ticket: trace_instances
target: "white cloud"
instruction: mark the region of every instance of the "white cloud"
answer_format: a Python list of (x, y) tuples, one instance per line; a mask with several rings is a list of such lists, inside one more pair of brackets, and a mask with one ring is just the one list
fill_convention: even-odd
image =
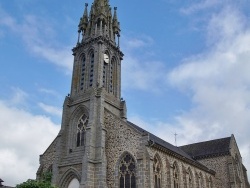
[(57, 134), (59, 130), (59, 126), (53, 123), (48, 117), (39, 115), (34, 115), (21, 109), (10, 107), (7, 103), (9, 102), (0, 101), (0, 120), (1, 122), (0, 127), (1, 131), (0, 142), (1, 143), (0, 148), (0, 171), (1, 177), (5, 182), (6, 185), (11, 185), (13, 186), (27, 180), (31, 178), (35, 179), (36, 172), (39, 165), (39, 155), (45, 151), (46, 147), (50, 144)]
[(62, 113), (62, 112), (61, 108), (55, 107), (56, 106), (47, 105), (43, 103), (39, 102), (41, 103), (38, 103), (39, 107), (41, 108), (46, 112), (52, 115), (55, 115), (61, 117)]
[(183, 8), (179, 11), (181, 11), (181, 13), (186, 14), (190, 14), (194, 13), (198, 11), (203, 11), (201, 10), (212, 8), (222, 4), (224, 4), (227, 2), (224, 2), (229, 0), (223, 0), (225, 1), (221, 0), (222, 1), (214, 0), (203, 0), (201, 1), (200, 2), (191, 4), (189, 7)]
[[(73, 66), (73, 57), (71, 53), (71, 46), (73, 45), (67, 46), (63, 45), (57, 45), (54, 39), (56, 35), (54, 29), (48, 21), (33, 15), (25, 15), (22, 21), (17, 20), (7, 13), (0, 7), (0, 19), (1, 33), (10, 31), (22, 39), (28, 50), (34, 55), (43, 58), (51, 63), (52, 63), (63, 69), (67, 74), (70, 74)], [(9, 29), (7, 30), (3, 28)]]
[[(169, 76), (169, 80), (173, 87), (177, 87), (182, 91), (190, 95), (193, 106), (189, 111), (179, 115), (175, 124), (186, 130), (186, 135), (190, 134), (186, 128), (191, 123), (195, 128), (191, 130), (199, 130), (197, 134), (193, 137), (193, 141), (198, 141), (228, 136), (232, 133), (235, 134), (238, 144), (242, 152), (247, 169), (250, 169), (250, 148), (249, 140), (250, 130), (249, 126), (250, 122), (250, 68), (250, 26), (245, 20), (246, 18), (234, 8), (227, 6), (218, 13), (212, 16), (208, 23), (207, 32), (207, 41), (212, 40), (208, 49), (201, 54), (185, 59), (181, 65), (173, 69)], [(184, 139), (191, 140), (188, 138), (184, 135)]]
[(43, 88), (39, 88), (39, 92), (40, 92), (54, 96), (58, 97), (59, 96), (59, 92), (58, 94), (57, 91), (51, 89)]
[(9, 104), (19, 106), (21, 105), (24, 106), (26, 105), (26, 100), (28, 96), (28, 94), (24, 91), (19, 88), (17, 88), (13, 87), (12, 90), (12, 95), (10, 96), (11, 98), (9, 100)]
[[(166, 77), (167, 70), (163, 63), (159, 61), (154, 60), (154, 55), (152, 50), (147, 50), (148, 46), (151, 48), (153, 43), (154, 43), (153, 39), (148, 36), (143, 36), (136, 37), (130, 37), (124, 36), (123, 46), (122, 48), (124, 51), (125, 56), (122, 62), (122, 88), (126, 90), (130, 89), (134, 89), (155, 92), (162, 90), (162, 78)], [(142, 53), (142, 49), (143, 51), (143, 56)]]

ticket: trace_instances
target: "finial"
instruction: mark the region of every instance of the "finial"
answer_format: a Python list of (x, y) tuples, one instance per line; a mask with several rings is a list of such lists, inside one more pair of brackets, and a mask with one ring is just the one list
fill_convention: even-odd
[(85, 7), (88, 7), (88, 3), (85, 3)]
[(114, 7), (114, 10), (117, 10), (117, 7)]

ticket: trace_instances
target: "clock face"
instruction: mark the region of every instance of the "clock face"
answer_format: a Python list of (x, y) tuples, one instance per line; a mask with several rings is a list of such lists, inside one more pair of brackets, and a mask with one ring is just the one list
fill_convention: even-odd
[(104, 54), (104, 62), (108, 64), (109, 62), (109, 57), (105, 52)]

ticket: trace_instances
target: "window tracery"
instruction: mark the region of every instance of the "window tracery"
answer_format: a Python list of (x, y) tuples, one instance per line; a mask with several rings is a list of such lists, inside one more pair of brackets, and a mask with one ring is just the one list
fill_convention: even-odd
[(211, 176), (208, 180), (208, 188), (212, 188), (212, 181)]
[(173, 174), (174, 184), (174, 188), (179, 188), (179, 175), (178, 170), (176, 164), (174, 164), (173, 167)]
[(119, 168), (119, 172), (120, 188), (136, 188), (136, 176), (135, 161), (131, 155), (130, 154), (126, 154), (122, 159), (120, 162)]
[(82, 146), (84, 145), (85, 139), (85, 135), (86, 129), (88, 122), (88, 116), (85, 114), (84, 113), (78, 121), (77, 126), (77, 139), (76, 143), (77, 147)]
[(201, 173), (198, 175), (199, 180), (198, 178), (199, 186), (199, 188), (202, 188), (203, 186), (203, 177)]
[(159, 157), (154, 157), (153, 169), (154, 175), (154, 188), (160, 188), (161, 186), (161, 170), (162, 172), (160, 161), (158, 158)]
[(193, 186), (192, 173), (190, 169), (190, 167), (187, 172), (187, 178), (186, 176), (187, 182), (187, 186), (188, 188), (192, 188)]

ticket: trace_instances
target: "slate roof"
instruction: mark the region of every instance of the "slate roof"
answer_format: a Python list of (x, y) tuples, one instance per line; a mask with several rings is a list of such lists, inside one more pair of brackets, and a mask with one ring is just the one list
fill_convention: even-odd
[(148, 139), (149, 143), (150, 141), (154, 144), (156, 144), (175, 154), (183, 159), (185, 159), (189, 161), (190, 163), (195, 164), (201, 168), (202, 168), (207, 171), (211, 173), (215, 173), (215, 172), (208, 168), (192, 158), (191, 156), (179, 147), (177, 147), (165, 141), (149, 132), (136, 125), (131, 122), (127, 121), (127, 123), (135, 129), (144, 134), (147, 134), (149, 138)]
[(188, 145), (181, 146), (180, 148), (191, 156), (192, 158), (197, 159), (210, 157), (224, 155), (228, 155), (230, 151), (230, 145), (231, 137), (227, 137), (225, 138), (224, 138), (213, 140), (197, 143), (192, 144)]

